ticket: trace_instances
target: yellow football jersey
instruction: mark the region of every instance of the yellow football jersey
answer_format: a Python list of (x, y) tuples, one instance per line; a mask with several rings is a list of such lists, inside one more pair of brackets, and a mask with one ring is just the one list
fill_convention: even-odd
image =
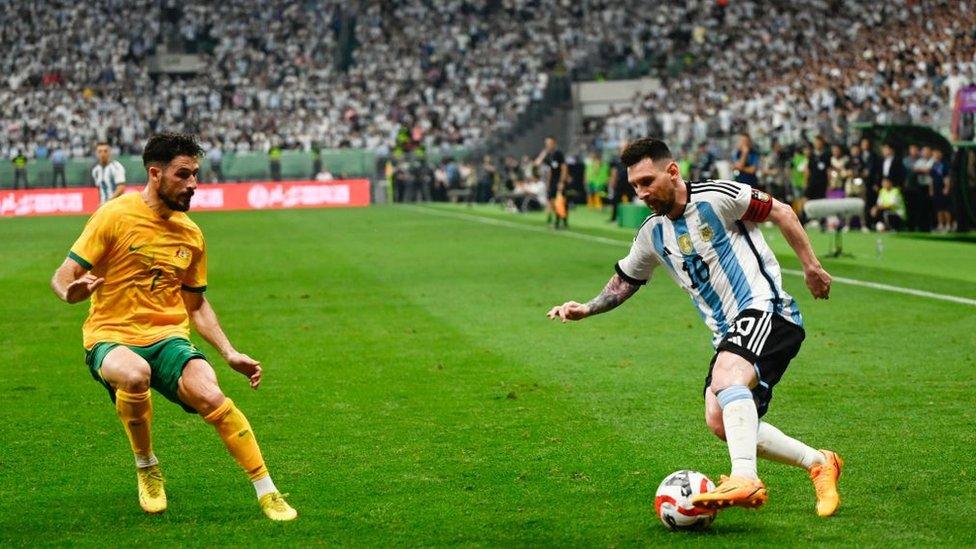
[(88, 221), (81, 235), (71, 248), (69, 256), (96, 276), (105, 278), (105, 283), (92, 294), (88, 317), (83, 326), (84, 347), (89, 349), (97, 343), (105, 341), (142, 346), (173, 336), (189, 337), (189, 318), (182, 299), (181, 289), (196, 292), (205, 292), (207, 271), (204, 238), (198, 226), (184, 212), (176, 212), (168, 219), (163, 219), (145, 203), (140, 193), (133, 192), (110, 201), (98, 209)]

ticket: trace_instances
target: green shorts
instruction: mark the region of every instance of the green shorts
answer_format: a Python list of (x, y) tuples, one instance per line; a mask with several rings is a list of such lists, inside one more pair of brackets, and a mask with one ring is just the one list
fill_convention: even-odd
[[(148, 362), (151, 369), (150, 386), (169, 400), (179, 405), (188, 413), (197, 413), (197, 411), (181, 401), (178, 396), (179, 379), (186, 364), (192, 359), (199, 358), (206, 360), (206, 356), (188, 340), (182, 337), (174, 336), (147, 346), (124, 345)], [(115, 390), (100, 376), (100, 368), (105, 357), (113, 348), (123, 344), (112, 342), (98, 342), (86, 354), (85, 361), (93, 378), (104, 386), (109, 392), (111, 399), (115, 403)]]

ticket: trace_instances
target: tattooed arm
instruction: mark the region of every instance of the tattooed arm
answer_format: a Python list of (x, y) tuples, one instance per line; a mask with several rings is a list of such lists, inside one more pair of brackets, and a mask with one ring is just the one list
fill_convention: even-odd
[(558, 318), (565, 322), (569, 320), (579, 320), (589, 316), (612, 310), (636, 293), (640, 286), (627, 282), (618, 274), (614, 274), (600, 294), (585, 304), (572, 301), (567, 302), (562, 305), (553, 307), (547, 314), (548, 319), (554, 319)]

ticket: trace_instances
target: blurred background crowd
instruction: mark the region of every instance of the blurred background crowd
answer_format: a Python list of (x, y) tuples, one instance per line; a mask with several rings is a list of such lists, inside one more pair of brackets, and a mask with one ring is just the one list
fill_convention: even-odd
[[(935, 215), (948, 182), (934, 167), (952, 161), (925, 147), (895, 150), (900, 168), (889, 178), (881, 143), (861, 143), (859, 124), (920, 124), (949, 135), (953, 100), (959, 90), (976, 83), (976, 5), (960, 0), (813, 0), (801, 3), (777, 0), (700, 0), (624, 3), (607, 0), (417, 0), (337, 2), (330, 0), (187, 0), (98, 0), (88, 5), (59, 0), (0, 1), (0, 153), (19, 172), (30, 161), (90, 157), (96, 143), (109, 142), (115, 154), (138, 153), (148, 135), (165, 129), (200, 134), (212, 160), (234, 153), (280, 154), (280, 150), (363, 149), (377, 153), (386, 177), (401, 182), (398, 199), (448, 199), (447, 190), (474, 189), (463, 199), (488, 200), (546, 180), (531, 155), (495, 155), (484, 149), (491, 136), (510, 130), (532, 105), (541, 101), (553, 77), (595, 81), (620, 77), (652, 77), (659, 84), (601, 115), (586, 118), (566, 152), (582, 197), (604, 195), (591, 189), (590, 173), (612, 204), (614, 193), (609, 175), (612, 153), (629, 139), (651, 134), (665, 139), (688, 165), (688, 177), (719, 177), (714, 164), (728, 161), (729, 173), (783, 197), (862, 196), (874, 208), (888, 178), (903, 197), (903, 226), (952, 228), (951, 222), (919, 222)], [(198, 66), (181, 71), (163, 70), (168, 55), (190, 56)], [(451, 155), (458, 146), (477, 153), (464, 158)]]

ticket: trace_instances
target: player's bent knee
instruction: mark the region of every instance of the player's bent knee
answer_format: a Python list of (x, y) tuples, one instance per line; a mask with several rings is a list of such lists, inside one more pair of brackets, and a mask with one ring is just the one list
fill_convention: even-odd
[(189, 392), (189, 403), (201, 416), (207, 416), (221, 406), (227, 398), (216, 384), (207, 384), (195, 388)]
[(149, 390), (152, 372), (148, 363), (139, 356), (136, 360), (129, 360), (122, 362), (103, 363), (101, 374), (103, 378), (116, 389), (128, 392), (139, 393)]
[(187, 364), (179, 381), (178, 396), (182, 401), (204, 416), (208, 415), (221, 406), (226, 399), (217, 382), (216, 376), (208, 363), (204, 360), (194, 359)]
[(723, 390), (732, 386), (741, 385), (751, 388), (757, 383), (756, 370), (752, 364), (744, 358), (733, 353), (722, 351), (719, 355), (712, 370), (710, 388), (716, 395)]

